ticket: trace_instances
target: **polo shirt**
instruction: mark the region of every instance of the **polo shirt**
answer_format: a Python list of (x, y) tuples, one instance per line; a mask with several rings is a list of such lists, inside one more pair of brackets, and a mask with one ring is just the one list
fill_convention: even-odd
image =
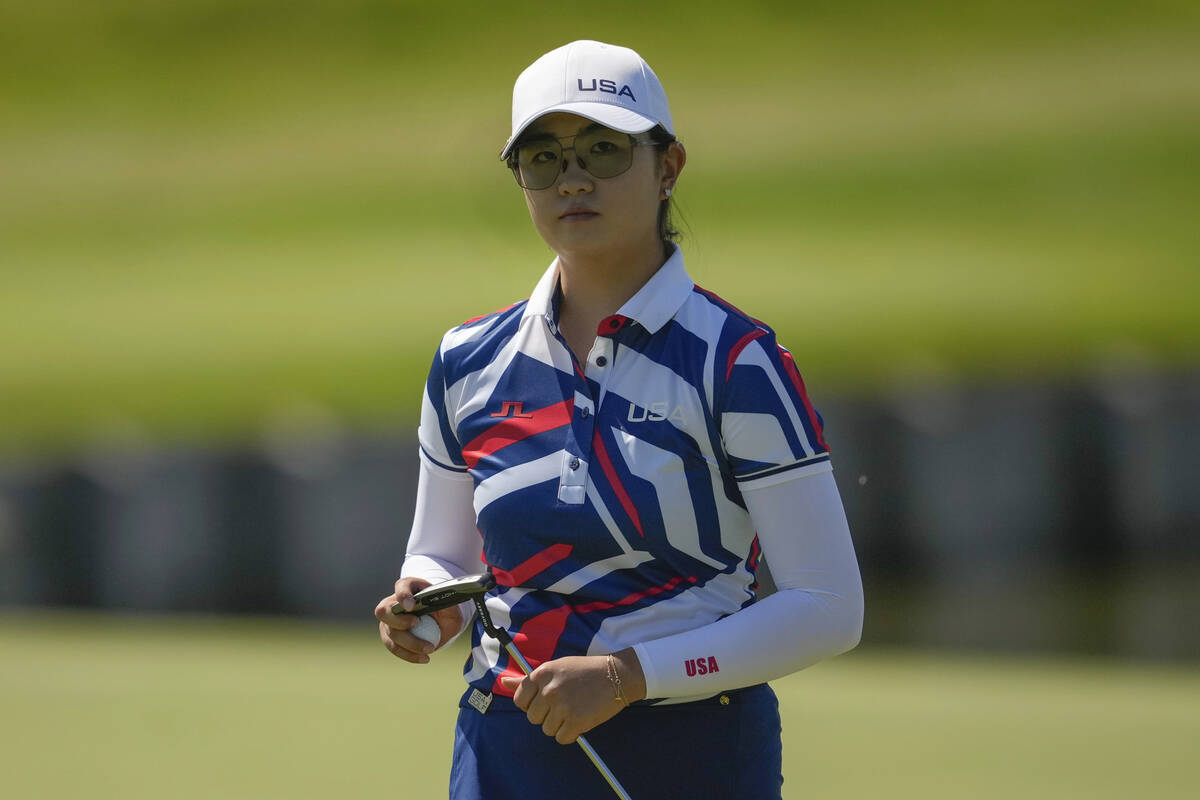
[[(792, 357), (769, 327), (692, 283), (679, 248), (619, 311), (599, 323), (595, 343), (582, 364), (575, 360), (558, 330), (558, 260), (550, 265), (527, 300), (460, 325), (444, 335), (429, 371), (418, 434), (423, 457), (431, 469), (470, 477), (483, 560), (491, 567), (499, 587), (486, 599), (495, 624), (505, 627), (532, 666), (566, 655), (602, 654), (709, 624), (756, 601), (759, 543), (741, 492), (832, 469), (819, 415), (813, 407)], [(466, 676), (473, 689), (508, 696), (498, 678), (521, 674), (500, 646), (475, 626)]]

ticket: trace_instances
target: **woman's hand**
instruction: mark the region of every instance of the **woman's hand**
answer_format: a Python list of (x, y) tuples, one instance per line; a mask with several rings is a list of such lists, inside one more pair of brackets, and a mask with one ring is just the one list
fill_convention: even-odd
[(571, 744), (581, 735), (614, 716), (629, 703), (645, 697), (645, 683), (643, 674), (632, 647), (613, 655), (625, 702), (616, 699), (613, 683), (609, 676), (608, 656), (569, 656), (545, 662), (524, 678), (506, 677), (501, 679), (503, 685), (514, 692), (514, 703), (525, 712), (531, 723), (541, 726), (544, 733), (562, 744)]
[(396, 603), (410, 610), (414, 604), (413, 597), (415, 593), (431, 585), (429, 581), (420, 578), (410, 577), (396, 581), (394, 593), (381, 599), (374, 612), (379, 622), (380, 638), (386, 648), (395, 656), (411, 663), (429, 663), (429, 654), (444, 644), (461, 630), (463, 622), (462, 613), (457, 606), (434, 611), (431, 615), (438, 625), (442, 636), (436, 646), (417, 637), (409, 631), (417, 624), (419, 617), (405, 613), (395, 614), (392, 610)]

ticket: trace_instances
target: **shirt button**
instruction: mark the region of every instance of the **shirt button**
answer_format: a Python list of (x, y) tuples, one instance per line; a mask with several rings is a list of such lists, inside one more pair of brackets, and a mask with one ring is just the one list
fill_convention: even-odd
[(604, 356), (600, 356), (596, 358), (596, 364), (601, 367), (605, 366), (607, 363), (607, 358)]
[(583, 407), (581, 411), (581, 417), (585, 419), (589, 417), (591, 412), (588, 407)]
[(609, 321), (609, 327), (614, 330), (618, 329), (621, 325), (620, 321), (614, 318)]
[(580, 459), (576, 457), (572, 457), (569, 463), (569, 467), (571, 470), (575, 470), (579, 468), (580, 464)]

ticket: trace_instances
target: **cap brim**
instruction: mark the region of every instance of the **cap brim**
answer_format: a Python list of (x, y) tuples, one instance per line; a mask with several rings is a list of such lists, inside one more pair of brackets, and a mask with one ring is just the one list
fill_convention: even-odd
[(500, 154), (500, 159), (506, 159), (514, 143), (529, 126), (538, 119), (548, 114), (557, 112), (575, 114), (619, 131), (631, 134), (644, 133), (659, 124), (654, 120), (620, 106), (590, 101), (563, 103), (541, 110), (523, 122), (512, 134)]

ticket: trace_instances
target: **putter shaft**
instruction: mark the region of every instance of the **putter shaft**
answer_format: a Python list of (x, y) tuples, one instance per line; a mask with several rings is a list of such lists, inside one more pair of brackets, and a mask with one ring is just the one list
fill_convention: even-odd
[[(400, 604), (393, 605), (393, 613), (414, 613), (419, 615), (470, 600), (474, 605), (486, 634), (498, 640), (526, 676), (534, 670), (519, 651), (507, 630), (494, 626), (484, 600), (487, 591), (495, 586), (495, 579), (490, 572), (482, 574), (465, 576), (428, 587), (415, 595), (417, 604), (411, 612), (405, 612)], [(621, 800), (631, 800), (629, 795), (612, 772), (585, 738), (581, 736), (576, 740), (601, 775)]]
[[(576, 741), (609, 785), (622, 800), (632, 800), (618, 780), (585, 737), (581, 735)], [(509, 655), (518, 665), (527, 676), (532, 672), (532, 668), (516, 647), (511, 638), (502, 628), (497, 630), (505, 634), (499, 637)]]

